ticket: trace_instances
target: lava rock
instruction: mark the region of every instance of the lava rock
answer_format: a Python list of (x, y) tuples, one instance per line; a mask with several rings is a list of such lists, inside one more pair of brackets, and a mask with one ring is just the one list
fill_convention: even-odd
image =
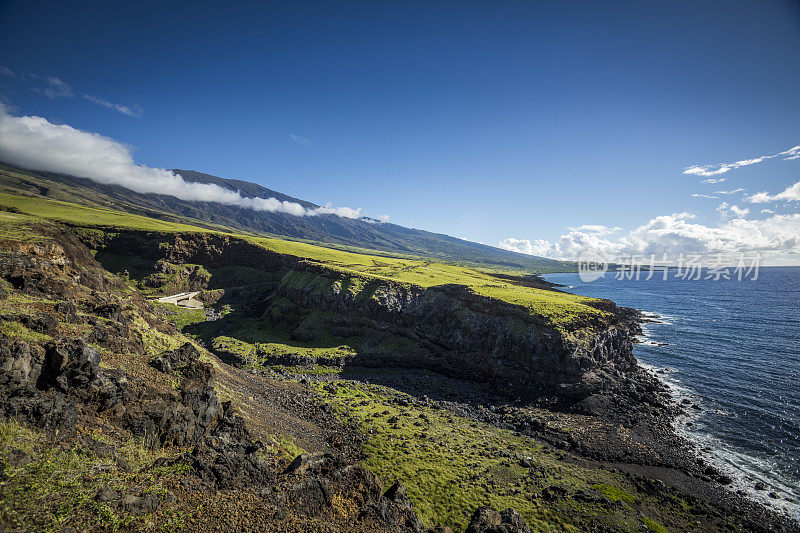
[(200, 353), (198, 349), (191, 343), (187, 342), (179, 348), (166, 352), (149, 363), (158, 370), (165, 373), (169, 373), (176, 369), (184, 366), (188, 364), (192, 361), (199, 361)]
[(498, 512), (489, 507), (483, 506), (476, 509), (471, 518), (470, 522), (464, 533), (530, 533), (530, 529), (522, 516), (516, 511), (510, 508)]

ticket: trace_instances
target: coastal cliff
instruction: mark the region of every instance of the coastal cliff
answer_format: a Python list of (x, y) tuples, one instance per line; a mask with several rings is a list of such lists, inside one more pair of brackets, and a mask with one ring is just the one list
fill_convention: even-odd
[[(307, 343), (331, 341), (354, 344), (355, 356), (338, 358), (335, 362), (351, 365), (379, 367), (385, 365), (429, 369), (459, 378), (489, 383), (508, 397), (529, 400), (554, 396), (560, 402), (575, 403), (593, 394), (611, 390), (625, 372), (636, 371), (631, 332), (637, 329), (636, 315), (607, 301), (592, 302), (601, 312), (596, 315), (576, 318), (558, 324), (521, 306), (476, 293), (466, 286), (451, 283), (425, 287), (378, 277), (366, 277), (294, 256), (274, 252), (233, 237), (209, 235), (163, 235), (140, 233), (88, 234), (78, 234), (105, 257), (134, 257), (126, 266), (138, 269), (143, 286), (164, 291), (221, 289), (229, 294), (219, 302), (235, 301), (240, 316), (259, 317), (265, 329), (282, 330), (289, 338)], [(165, 269), (164, 265), (192, 265), (192, 269), (167, 279), (158, 287), (151, 272)], [(286, 354), (270, 362), (285, 364), (299, 361)], [(198, 284), (197, 268), (215, 271)], [(232, 272), (246, 265), (248, 280)], [(327, 362), (325, 358), (305, 363)]]
[[(199, 531), (224, 527), (297, 531), (506, 531), (624, 528), (789, 530), (791, 526), (744, 500), (705, 495), (691, 485), (725, 492), (719, 474), (698, 463), (668, 426), (673, 412), (659, 383), (635, 364), (631, 336), (637, 332), (637, 313), (598, 299), (562, 315), (479, 293), (478, 289), (456, 283), (422, 284), (354, 271), (346, 265), (268, 249), (243, 238), (209, 233), (166, 233), (44, 224), (26, 225), (24, 233), (7, 231), (0, 241), (0, 459), (3, 465), (1, 523), (9, 527), (53, 528), (56, 523), (96, 529), (168, 527)], [(190, 311), (151, 301), (154, 296), (186, 290), (199, 291), (210, 308)], [(32, 491), (49, 479), (46, 492)]]

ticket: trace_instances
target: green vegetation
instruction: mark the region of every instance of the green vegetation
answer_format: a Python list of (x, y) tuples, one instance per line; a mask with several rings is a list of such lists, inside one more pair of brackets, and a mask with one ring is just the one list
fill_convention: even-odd
[[(0, 239), (23, 242), (34, 242), (45, 240), (39, 233), (35, 231), (33, 226), (40, 220), (32, 216), (12, 211), (0, 210)], [(6, 206), (0, 205), (0, 209)]]
[(7, 335), (10, 337), (32, 342), (46, 342), (53, 339), (48, 335), (32, 331), (18, 322), (0, 320), (0, 333)]
[(253, 356), (255, 352), (255, 347), (251, 344), (229, 336), (220, 336), (213, 339), (211, 343), (211, 348), (216, 352), (225, 352), (237, 355), (244, 360), (250, 360)]
[[(0, 464), (2, 471), (0, 486), (0, 523), (33, 531), (60, 531), (66, 528), (115, 530), (146, 527), (153, 520), (151, 515), (137, 516), (97, 497), (98, 493), (104, 489), (126, 494), (151, 494), (160, 498), (167, 492), (166, 486), (188, 468), (181, 463), (170, 466), (154, 466), (157, 459), (175, 454), (178, 450), (150, 450), (133, 441), (118, 444), (114, 448), (119, 454), (118, 458), (96, 455), (75, 445), (66, 444), (56, 445), (48, 441), (44, 435), (25, 428), (13, 422), (0, 422)], [(158, 520), (168, 530), (179, 529), (185, 518), (165, 508)]]
[[(210, 345), (211, 350), (217, 354), (234, 356), (244, 361), (243, 366), (250, 368), (269, 368), (282, 373), (297, 373), (321, 375), (332, 375), (340, 372), (340, 362), (356, 355), (356, 351), (349, 346), (345, 345), (331, 347), (315, 346), (308, 347), (277, 342), (259, 343), (249, 343), (230, 336), (219, 336), (212, 339)], [(295, 364), (286, 364), (289, 360)]]
[(291, 272), (281, 282), (296, 287), (308, 287), (320, 291), (334, 290), (341, 291), (346, 290), (363, 298), (371, 298), (376, 286), (373, 282), (383, 280), (423, 288), (451, 284), (467, 286), (476, 294), (526, 307), (531, 313), (546, 317), (556, 325), (562, 325), (576, 319), (605, 316), (606, 313), (586, 304), (595, 301), (590, 298), (503, 282), (485, 272), (471, 268), (434, 262), (372, 256), (319, 247), (314, 245), (282, 240), (250, 237), (249, 240), (275, 252), (301, 257), (347, 276), (343, 281), (317, 274), (304, 272)]
[(183, 231), (199, 232), (209, 230), (195, 226), (159, 220), (152, 218), (99, 207), (90, 207), (38, 197), (28, 197), (4, 193), (0, 193), (0, 206), (7, 208), (12, 208), (24, 214), (43, 219), (56, 221), (76, 226), (121, 228), (137, 230), (178, 232)]
[(177, 330), (182, 332), (187, 326), (199, 323), (206, 321), (206, 315), (204, 309), (191, 309), (180, 307), (174, 304), (168, 303), (152, 302), (156, 306), (157, 312), (169, 320), (175, 326)]
[(610, 500), (615, 502), (618, 501), (623, 501), (629, 503), (636, 503), (636, 497), (629, 493), (622, 490), (617, 487), (603, 484), (597, 484), (592, 486), (592, 488), (605, 495)]
[[(533, 314), (544, 316), (558, 326), (575, 320), (603, 316), (604, 312), (587, 305), (593, 299), (503, 282), (480, 270), (457, 265), (350, 252), (296, 241), (228, 233), (275, 252), (299, 257), (320, 265), (334, 272), (346, 274), (344, 281), (308, 273), (292, 273), (282, 282), (291, 284), (309, 286), (324, 290), (332, 289), (339, 283), (337, 289), (362, 294), (366, 299), (374, 288), (373, 282), (381, 280), (425, 288), (439, 285), (454, 284), (467, 286), (477, 294), (526, 307)], [(109, 209), (89, 207), (37, 197), (26, 197), (0, 193), (0, 205), (27, 214), (76, 226), (115, 229), (146, 230), (156, 232), (212, 232), (206, 228), (164, 221)], [(226, 273), (238, 280), (229, 284), (240, 284), (255, 281), (264, 276), (251, 268), (242, 266), (239, 272)], [(110, 256), (100, 256), (107, 268), (118, 271), (130, 266), (125, 262), (134, 260)], [(30, 220), (14, 220), (12, 225)]]
[(260, 343), (256, 345), (257, 355), (260, 359), (276, 358), (289, 355), (310, 360), (315, 359), (322, 359), (345, 358), (355, 356), (356, 352), (353, 348), (347, 345), (343, 345), (331, 347), (310, 347), (296, 346), (280, 343)]
[(387, 486), (398, 479), (404, 483), (416, 510), (426, 525), (442, 524), (463, 532), (473, 509), (480, 505), (489, 505), (497, 509), (513, 508), (519, 511), (535, 531), (577, 531), (595, 528), (623, 531), (638, 531), (643, 525), (655, 531), (664, 530), (649, 516), (665, 518), (683, 530), (693, 526), (695, 520), (685, 509), (683, 499), (650, 496), (642, 492), (624, 475), (586, 466), (571, 460), (562, 452), (544, 447), (533, 439), (414, 402), (413, 398), (385, 387), (339, 381), (335, 387), (319, 385), (318, 389), (341, 414), (358, 422), (369, 439), (364, 444), (365, 466), (377, 474)]

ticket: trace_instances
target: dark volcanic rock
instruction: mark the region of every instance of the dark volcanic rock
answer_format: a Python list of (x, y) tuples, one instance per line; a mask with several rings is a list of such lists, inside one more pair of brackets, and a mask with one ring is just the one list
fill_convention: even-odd
[(187, 342), (179, 348), (171, 351), (166, 352), (151, 362), (153, 367), (163, 372), (168, 373), (175, 369), (186, 365), (193, 360), (199, 360), (200, 353), (196, 347), (191, 343)]
[(214, 389), (213, 366), (194, 360), (190, 361), (188, 365), (180, 368), (181, 380), (178, 390), (159, 394), (143, 399), (144, 407), (128, 413), (128, 425), (133, 433), (155, 443), (183, 446), (200, 442), (210, 430), (216, 427), (221, 417), (221, 406)]
[(44, 361), (44, 350), (37, 345), (18, 340), (12, 340), (4, 335), (0, 340), (0, 385), (5, 390), (26, 389), (34, 387), (40, 375)]
[(106, 378), (99, 367), (100, 355), (81, 339), (59, 339), (43, 346), (2, 336), (0, 342), (0, 408), (5, 415), (19, 419), (49, 431), (58, 431), (62, 436), (74, 435), (79, 412), (76, 402), (102, 410), (114, 405), (124, 399), (124, 393), (118, 384)]
[(511, 508), (498, 512), (489, 507), (482, 506), (476, 509), (472, 516), (471, 520), (464, 533), (530, 533), (530, 529), (524, 519), (519, 513)]
[(377, 502), (362, 508), (361, 516), (374, 518), (379, 523), (391, 529), (412, 532), (420, 532), (426, 530), (414, 511), (403, 484), (398, 481), (387, 490)]
[(79, 413), (78, 408), (72, 399), (62, 393), (53, 391), (38, 394), (26, 391), (4, 398), (0, 394), (0, 402), (2, 402), (2, 412), (6, 417), (15, 419), (43, 429), (51, 433), (56, 433), (65, 437), (75, 436)]
[(101, 358), (100, 353), (81, 339), (70, 339), (53, 342), (46, 345), (46, 361), (39, 379), (38, 388), (54, 387), (64, 392), (70, 391), (77, 392), (99, 378), (101, 372), (99, 366)]
[(253, 441), (241, 418), (235, 414), (229, 401), (222, 404), (222, 414), (220, 423), (202, 443), (195, 447), (187, 459), (203, 481), (216, 488), (238, 488), (250, 486), (263, 486), (274, 482), (275, 475), (271, 468), (257, 454), (263, 449), (262, 443)]
[(287, 492), (289, 508), (307, 516), (317, 515), (332, 503), (331, 496), (336, 495), (347, 498), (360, 507), (359, 522), (363, 524), (370, 524), (378, 530), (421, 532), (426, 530), (413, 509), (402, 484), (398, 482), (384, 493), (379, 479), (360, 464), (348, 464), (343, 458), (330, 454), (314, 453), (316, 454), (303, 454), (295, 458), (283, 474), (286, 478), (289, 485)]

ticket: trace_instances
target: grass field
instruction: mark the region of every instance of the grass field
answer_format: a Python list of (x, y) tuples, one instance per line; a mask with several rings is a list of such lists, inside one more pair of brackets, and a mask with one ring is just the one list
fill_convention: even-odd
[(528, 308), (531, 313), (544, 316), (556, 323), (562, 323), (578, 316), (603, 316), (605, 313), (586, 304), (595, 299), (570, 294), (522, 286), (502, 281), (481, 270), (462, 266), (426, 261), (384, 257), (349, 252), (285, 240), (250, 237), (250, 241), (277, 252), (301, 257), (323, 264), (327, 267), (365, 278), (389, 280), (425, 288), (440, 285), (453, 284), (467, 286), (477, 294)]
[(179, 232), (185, 231), (200, 232), (211, 231), (204, 228), (160, 220), (109, 209), (83, 206), (76, 204), (45, 199), (40, 197), (31, 197), (0, 193), (0, 206), (14, 209), (23, 214), (30, 215), (36, 218), (61, 222), (71, 225), (80, 226), (96, 226), (137, 230)]
[(297, 241), (247, 235), (233, 232), (222, 232), (196, 226), (160, 220), (109, 209), (84, 206), (41, 198), (0, 193), (0, 207), (14, 212), (0, 213), (0, 235), (24, 238), (27, 233), (24, 227), (42, 219), (60, 222), (73, 226), (100, 228), (107, 230), (139, 230), (156, 232), (215, 233), (231, 235), (276, 252), (306, 259), (332, 270), (348, 274), (356, 285), (365, 286), (369, 280), (385, 280), (425, 288), (439, 285), (454, 284), (466, 286), (479, 295), (526, 307), (533, 314), (544, 316), (557, 325), (568, 323), (574, 319), (603, 316), (603, 312), (587, 305), (592, 299), (584, 297), (517, 285), (499, 280), (483, 270), (445, 263), (351, 252)]
[[(469, 521), (471, 510), (481, 505), (489, 505), (496, 509), (514, 508), (522, 514), (534, 531), (582, 531), (590, 523), (599, 531), (665, 531), (653, 517), (667, 518), (682, 530), (694, 521), (681, 498), (660, 499), (643, 493), (623, 475), (602, 469), (588, 468), (567, 460), (560, 451), (547, 448), (533, 440), (493, 426), (460, 417), (446, 411), (412, 403), (413, 398), (385, 387), (341, 381), (334, 389), (320, 384), (318, 388), (342, 415), (356, 420), (369, 436), (364, 448), (365, 466), (377, 474), (387, 486), (399, 479), (403, 481), (416, 511), (428, 527), (437, 523), (449, 526), (455, 531), (463, 531)], [(546, 495), (560, 492), (574, 497), (550, 498)]]

